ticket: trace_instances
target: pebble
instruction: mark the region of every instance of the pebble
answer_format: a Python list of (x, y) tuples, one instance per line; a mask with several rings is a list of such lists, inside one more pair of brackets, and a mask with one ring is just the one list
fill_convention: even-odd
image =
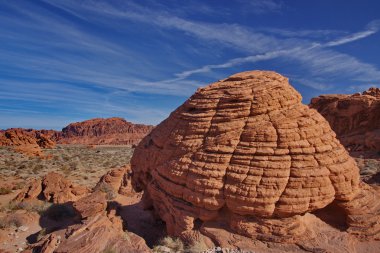
[(19, 231), (24, 232), (28, 231), (29, 229), (29, 227), (27, 226), (21, 226), (17, 228), (18, 233)]

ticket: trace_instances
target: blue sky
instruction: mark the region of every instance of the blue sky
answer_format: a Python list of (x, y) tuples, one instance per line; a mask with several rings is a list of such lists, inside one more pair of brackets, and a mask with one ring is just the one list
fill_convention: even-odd
[(59, 129), (71, 122), (97, 117), (119, 116), (136, 123), (157, 124), (182, 103), (199, 87), (241, 71), (257, 69), (273, 70), (289, 77), (290, 81), (303, 96), (306, 104), (315, 96), (328, 93), (351, 93), (362, 91), (371, 86), (380, 86), (380, 1), (371, 0), (326, 0), (314, 1), (294, 0), (290, 1), (264, 0), (188, 0), (184, 1), (164, 0), (160, 1), (146, 0), (125, 1), (53, 0), (14, 1), (0, 0), (0, 128), (17, 127), (48, 128)]

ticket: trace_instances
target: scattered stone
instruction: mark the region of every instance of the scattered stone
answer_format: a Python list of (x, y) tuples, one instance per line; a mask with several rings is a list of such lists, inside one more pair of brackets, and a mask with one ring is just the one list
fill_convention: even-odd
[(21, 225), (23, 226), (21, 226), (17, 228), (17, 232), (25, 232), (29, 230), (29, 227), (27, 226)]

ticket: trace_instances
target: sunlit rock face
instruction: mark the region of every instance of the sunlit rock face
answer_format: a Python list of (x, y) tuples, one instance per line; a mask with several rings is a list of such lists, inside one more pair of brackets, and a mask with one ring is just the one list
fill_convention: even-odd
[[(365, 196), (372, 195), (364, 193), (360, 186), (358, 169), (355, 163), (336, 138), (327, 121), (316, 111), (301, 103), (301, 95), (289, 84), (288, 79), (274, 72), (264, 71), (251, 71), (236, 74), (200, 89), (141, 141), (137, 147), (131, 161), (133, 176), (132, 182), (136, 190), (144, 190), (144, 200), (147, 207), (151, 207), (166, 223), (169, 234), (180, 235), (198, 229), (205, 222), (222, 219), (228, 223), (229, 228), (238, 234), (268, 240), (289, 240), (304, 233), (303, 214), (322, 208), (335, 201), (339, 203), (350, 203), (362, 192)], [(366, 213), (359, 208), (356, 214)]]
[(336, 132), (338, 138), (345, 147), (351, 151), (373, 151), (380, 152), (380, 88), (371, 88), (366, 91), (350, 95), (332, 94), (334, 95), (322, 95), (312, 99), (310, 105), (310, 107), (315, 109), (325, 117), (330, 124), (332, 129)]

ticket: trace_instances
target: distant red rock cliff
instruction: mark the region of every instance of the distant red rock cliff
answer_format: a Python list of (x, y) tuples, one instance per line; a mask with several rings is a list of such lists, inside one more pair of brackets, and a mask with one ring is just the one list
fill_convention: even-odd
[(351, 95), (322, 95), (311, 100), (310, 107), (319, 111), (328, 121), (342, 143), (348, 149), (352, 151), (363, 151), (370, 150), (380, 152), (380, 88), (370, 88), (369, 90)]
[(114, 117), (105, 119), (101, 118), (92, 119), (81, 122), (72, 123), (62, 129), (62, 131), (48, 130), (37, 130), (31, 129), (13, 128), (5, 130), (0, 130), (0, 146), (13, 146), (18, 148), (16, 149), (24, 149), (25, 147), (29, 150), (33, 150), (34, 155), (42, 154), (40, 148), (51, 148), (55, 146), (55, 143), (62, 144), (73, 144), (96, 145), (129, 145), (138, 144), (142, 138), (146, 136), (154, 127), (150, 125), (134, 124), (123, 119)]
[(97, 145), (127, 145), (138, 144), (142, 138), (150, 132), (153, 128), (153, 126), (140, 124), (134, 124), (123, 119), (114, 117), (105, 119), (101, 118), (90, 119), (82, 122), (72, 123), (63, 128), (61, 132), (57, 132), (48, 130), (45, 130), (45, 134), (47, 134), (59, 144), (74, 144)]
[(55, 146), (55, 142), (51, 140), (48, 136), (37, 130), (30, 129), (14, 128), (9, 129), (0, 131), (0, 146), (8, 146), (13, 147), (16, 151), (32, 156), (43, 156), (41, 148), (52, 148)]

